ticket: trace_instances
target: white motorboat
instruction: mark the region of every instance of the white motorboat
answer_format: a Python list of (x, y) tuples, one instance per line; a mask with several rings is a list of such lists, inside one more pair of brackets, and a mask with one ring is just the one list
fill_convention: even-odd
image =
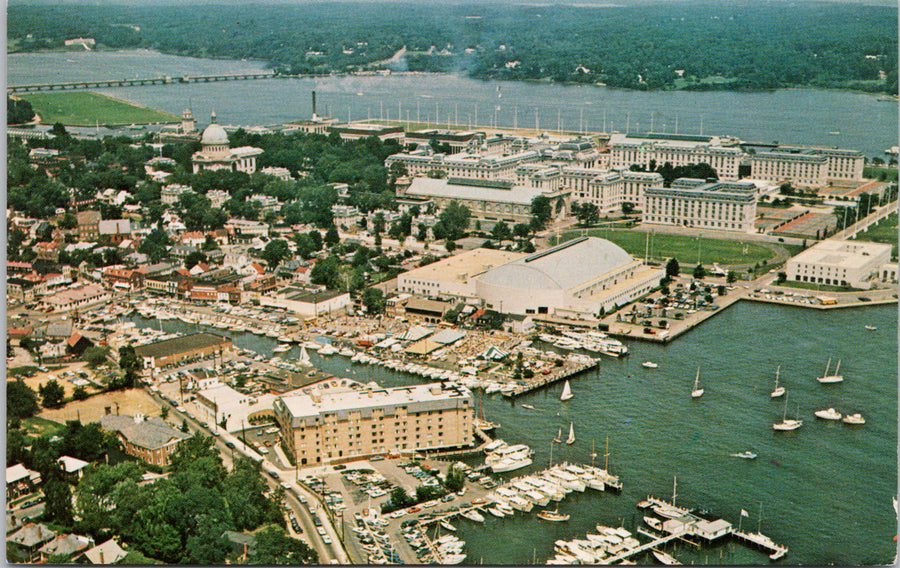
[(865, 329), (871, 331), (877, 330), (877, 327), (872, 325), (864, 325)]
[(530, 457), (524, 457), (526, 458), (517, 459), (505, 458), (491, 466), (492, 472), (496, 473), (512, 471), (526, 467), (533, 463)]
[(829, 374), (830, 363), (831, 359), (829, 357), (825, 372), (823, 376), (817, 378), (817, 381), (824, 384), (831, 383), (837, 383), (843, 381), (843, 376), (839, 374), (839, 370), (841, 361), (840, 359), (833, 373), (834, 374)]
[(474, 522), (484, 523), (485, 518), (479, 513), (475, 509), (471, 509), (460, 513), (461, 516)]
[(643, 516), (643, 520), (647, 525), (656, 530), (661, 531), (662, 529), (662, 521), (655, 517)]
[(319, 354), (325, 356), (336, 354), (338, 350), (329, 344), (325, 344), (320, 347), (318, 351)]
[(546, 510), (539, 512), (536, 516), (541, 519), (549, 521), (558, 522), (565, 521), (569, 520), (570, 516), (569, 514), (562, 514), (557, 511), (549, 511)]
[(843, 417), (842, 421), (847, 424), (858, 425), (865, 424), (865, 420), (860, 413), (855, 413), (849, 416), (849, 414)]
[(795, 430), (802, 426), (802, 420), (796, 419), (786, 419), (786, 414), (788, 398), (787, 396), (785, 399), (785, 405), (784, 409), (783, 418), (781, 422), (773, 424), (773, 429), (780, 431), (788, 431)]
[(534, 410), (536, 408), (532, 405), (528, 404), (522, 404), (522, 407), (528, 409)]
[(338, 353), (343, 356), (348, 357), (352, 357), (355, 352), (352, 348), (346, 347), (339, 350)]
[(829, 408), (825, 410), (819, 410), (814, 413), (816, 417), (827, 420), (839, 420), (842, 418), (842, 414), (833, 408)]
[(456, 527), (451, 524), (447, 519), (443, 519), (440, 523), (441, 527), (445, 529), (446, 530), (454, 532), (457, 530)]
[(489, 507), (488, 509), (487, 507), (487, 512), (496, 517), (501, 518), (505, 517), (507, 515), (495, 507)]
[(658, 364), (655, 363), (651, 361), (646, 361), (641, 365), (645, 368), (652, 369), (658, 368)]
[(653, 549), (652, 552), (653, 556), (664, 565), (682, 565), (679, 561), (670, 555), (664, 552), (659, 550)]
[(293, 347), (289, 344), (281, 344), (273, 348), (273, 352), (278, 353), (287, 352)]
[(776, 368), (775, 389), (771, 392), (770, 396), (773, 398), (777, 398), (783, 396), (787, 390), (783, 386), (779, 386), (780, 369), (780, 365)]
[(560, 398), (561, 401), (565, 401), (570, 399), (574, 397), (574, 395), (571, 390), (569, 381), (566, 379)]
[(319, 351), (325, 346), (315, 341), (308, 341), (303, 344), (307, 349), (318, 351)]
[(692, 398), (698, 398), (702, 396), (704, 392), (704, 389), (700, 387), (699, 380), (699, 374), (700, 370), (698, 366), (697, 373), (694, 384), (691, 394)]
[(744, 452), (734, 453), (730, 454), (731, 457), (735, 457), (745, 459), (755, 459), (758, 455), (750, 451), (742, 451)]
[(500, 439), (497, 439), (492, 442), (486, 445), (484, 448), (485, 453), (491, 453), (507, 445), (506, 442)]
[(533, 503), (519, 496), (515, 496), (508, 499), (509, 504), (515, 509), (525, 512), (530, 512), (533, 507)]

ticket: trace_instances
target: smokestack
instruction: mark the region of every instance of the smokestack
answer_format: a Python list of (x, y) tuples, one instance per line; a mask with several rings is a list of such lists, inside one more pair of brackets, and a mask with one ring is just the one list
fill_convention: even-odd
[(316, 110), (316, 95), (315, 91), (312, 91), (312, 119), (315, 120), (317, 119)]

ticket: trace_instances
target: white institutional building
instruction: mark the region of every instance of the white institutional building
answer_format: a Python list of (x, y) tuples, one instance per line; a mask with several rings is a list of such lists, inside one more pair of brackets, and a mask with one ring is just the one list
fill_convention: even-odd
[(834, 240), (829, 239), (819, 242), (786, 262), (786, 272), (788, 281), (806, 282), (836, 286), (847, 286), (863, 289), (871, 288), (876, 281), (897, 282), (897, 263), (890, 263), (892, 245), (860, 241)]
[(664, 134), (631, 134), (613, 133), (609, 141), (611, 167), (629, 168), (633, 164), (649, 167), (651, 159), (660, 167), (668, 161), (673, 166), (704, 163), (709, 164), (722, 180), (739, 180), (739, 169), (745, 155), (737, 139), (729, 137), (694, 135)]
[(719, 182), (688, 178), (681, 178), (673, 181), (670, 188), (659, 187), (647, 189), (645, 193), (646, 207), (643, 212), (643, 223), (670, 225), (726, 231), (753, 232), (757, 208), (757, 189), (755, 184), (748, 182)]
[(211, 118), (211, 123), (203, 132), (201, 140), (202, 149), (192, 155), (193, 173), (197, 173), (203, 170), (220, 170), (224, 169), (244, 172), (250, 174), (256, 172), (256, 157), (263, 153), (263, 149), (247, 146), (229, 149), (229, 140), (226, 131), (216, 123), (216, 116), (213, 111)]

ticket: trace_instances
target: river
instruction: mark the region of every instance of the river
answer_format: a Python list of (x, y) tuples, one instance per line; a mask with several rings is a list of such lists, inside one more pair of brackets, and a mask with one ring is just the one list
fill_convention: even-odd
[[(560, 385), (551, 386), (512, 401), (495, 394), (484, 398), (485, 417), (502, 425), (496, 434), (510, 443), (527, 443), (535, 449), (533, 471), (549, 464), (551, 441), (559, 429), (575, 424), (576, 443), (554, 448), (553, 461), (588, 462), (595, 446), (602, 465), (605, 443), (609, 437), (609, 469), (624, 481), (623, 493), (573, 493), (560, 503), (560, 511), (573, 515), (568, 523), (542, 523), (531, 514), (502, 519), (488, 517), (484, 526), (460, 520), (459, 536), (467, 542), (468, 563), (526, 564), (551, 558), (554, 540), (583, 538), (597, 523), (634, 529), (642, 523), (636, 503), (650, 494), (670, 498), (675, 475), (678, 479), (678, 504), (708, 510), (711, 514), (762, 532), (791, 550), (780, 563), (814, 565), (887, 564), (895, 560), (897, 520), (890, 500), (897, 492), (897, 307), (883, 306), (827, 311), (740, 302), (668, 345), (630, 342), (631, 355), (621, 361), (604, 357), (600, 366), (571, 380), (574, 399), (559, 402)], [(376, 367), (355, 364), (338, 355), (326, 358), (310, 351), (314, 364), (333, 374), (389, 386), (422, 382), (419, 378)], [(737, 564), (770, 563), (765, 554), (734, 543), (696, 551), (684, 543), (667, 550), (684, 563)], [(781, 365), (781, 383), (789, 392), (788, 417), (798, 413), (805, 426), (793, 432), (777, 433), (770, 426), (782, 418), (784, 399), (770, 399), (776, 365)], [(861, 427), (816, 420), (813, 411), (833, 406), (841, 412), (861, 412), (868, 422)], [(233, 335), (235, 344), (269, 355), (276, 340), (245, 333)], [(823, 372), (827, 358), (842, 359), (843, 384), (821, 385), (814, 379)], [(198, 329), (176, 320), (157, 322), (134, 316), (139, 325), (159, 327), (168, 332)], [(698, 366), (705, 393), (698, 401), (689, 396)], [(728, 454), (748, 450), (759, 454), (756, 460), (737, 459)], [(660, 367), (646, 370), (640, 364), (650, 359)], [(750, 517), (741, 519), (742, 508)]]
[[(391, 119), (451, 122), (463, 125), (538, 127), (542, 130), (626, 131), (636, 132), (657, 131), (733, 135), (747, 141), (835, 146), (863, 151), (869, 157), (884, 157), (883, 150), (898, 144), (898, 104), (877, 95), (822, 89), (792, 89), (763, 92), (632, 91), (598, 86), (500, 81), (479, 81), (455, 75), (427, 74), (403, 74), (386, 76), (354, 76), (145, 86), (102, 89), (98, 92), (177, 114), (189, 106), (202, 127), (214, 109), (223, 125), (274, 125), (311, 116), (310, 91), (317, 90), (319, 114), (354, 120), (384, 118)], [(107, 79), (258, 72), (266, 70), (264, 61), (205, 60), (137, 50), (114, 52), (49, 52), (8, 55), (8, 85)]]

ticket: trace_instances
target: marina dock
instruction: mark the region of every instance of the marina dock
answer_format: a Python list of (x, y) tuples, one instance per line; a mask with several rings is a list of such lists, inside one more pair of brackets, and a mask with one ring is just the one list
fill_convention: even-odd
[(738, 531), (733, 531), (733, 536), (737, 539), (758, 547), (763, 549), (767, 552), (770, 552), (769, 557), (773, 561), (778, 560), (787, 554), (788, 547), (778, 545), (768, 537), (760, 533), (749, 533)]
[(526, 384), (520, 384), (513, 389), (502, 393), (505, 396), (511, 398), (537, 389), (556, 382), (570, 378), (585, 371), (597, 367), (601, 359), (593, 359), (579, 364), (574, 367), (558, 373), (553, 373), (539, 377), (535, 377)]

